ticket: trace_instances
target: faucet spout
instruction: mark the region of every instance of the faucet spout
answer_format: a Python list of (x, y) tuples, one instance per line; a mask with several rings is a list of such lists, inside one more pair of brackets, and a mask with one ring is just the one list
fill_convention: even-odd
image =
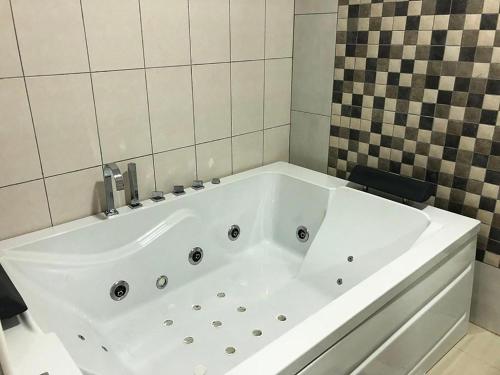
[(118, 214), (118, 212), (115, 207), (112, 181), (115, 180), (116, 190), (119, 191), (124, 190), (124, 181), (123, 176), (118, 166), (114, 163), (109, 163), (104, 166), (103, 171), (105, 192), (106, 204), (106, 209), (104, 212), (106, 216), (110, 216)]

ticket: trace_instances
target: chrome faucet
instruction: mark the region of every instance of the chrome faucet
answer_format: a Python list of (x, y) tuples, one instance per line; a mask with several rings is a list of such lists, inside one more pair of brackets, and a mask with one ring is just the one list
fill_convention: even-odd
[(121, 171), (115, 163), (110, 163), (105, 165), (103, 169), (104, 183), (106, 203), (106, 209), (104, 212), (107, 216), (111, 216), (115, 215), (119, 213), (115, 207), (112, 180), (115, 179), (116, 190), (120, 191), (124, 190), (124, 180)]
[(128, 178), (130, 190), (130, 202), (129, 207), (133, 209), (141, 207), (142, 205), (139, 200), (139, 195), (137, 178), (136, 163), (129, 163), (128, 166)]

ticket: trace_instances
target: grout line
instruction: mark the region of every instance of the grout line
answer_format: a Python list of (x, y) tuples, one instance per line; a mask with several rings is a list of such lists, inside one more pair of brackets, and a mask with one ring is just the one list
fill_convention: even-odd
[[(99, 128), (96, 104), (95, 99), (95, 93), (94, 88), (93, 77), (92, 73), (84, 73), (89, 74), (91, 87), (93, 104), (94, 108), (94, 114), (96, 125), (97, 134), (101, 161), (101, 168), (103, 165), (103, 158), (102, 147)], [(82, 0), (80, 0), (80, 8), (82, 17), (82, 21), (84, 34), (86, 49), (87, 58), (90, 72), (90, 59), (86, 29), (83, 9)]]
[(195, 112), (194, 89), (193, 74), (192, 51), (191, 28), (191, 19), (190, 0), (186, 0), (188, 9), (188, 22), (189, 44), (190, 73), (191, 83), (191, 93), (192, 109), (193, 131), (193, 139), (195, 159), (195, 173), (196, 179), (199, 179), (198, 170), (198, 163), (196, 141), (196, 119)]
[(263, 46), (264, 50), (264, 61), (263, 84), (263, 104), (262, 127), (262, 162), (261, 166), (265, 164), (265, 122), (266, 100), (266, 56), (267, 34), (267, 0), (264, 0), (264, 42)]
[[(230, 105), (230, 133), (231, 139), (230, 143), (231, 153), (231, 174), (234, 174), (234, 160), (233, 139), (232, 141), (233, 133), (233, 99), (232, 88), (233, 84), (232, 79), (232, 68), (233, 64), (231, 63), (229, 65), (230, 70), (229, 71), (230, 80), (229, 83)], [(227, 0), (228, 2), (229, 17), (228, 21), (229, 27), (229, 55), (230, 61), (232, 61), (232, 46), (231, 27), (232, 23), (231, 22), (231, 0)]]
[(29, 94), (25, 74), (24, 67), (20, 50), (18, 37), (16, 25), (13, 11), (12, 2), (13, 1), (9, 0), (9, 2), (14, 31), (18, 52), (24, 86), (32, 125), (33, 133), (36, 145), (40, 170), (42, 177), (47, 205), (51, 226), (54, 226), (53, 221), (47, 189), (43, 167), (41, 157), (39, 144), (35, 126)]
[(295, 12), (295, 5), (296, 1), (294, 0), (293, 10), (292, 33), (292, 55), (290, 85), (290, 120), (289, 139), (288, 146), (289, 144), (288, 157), (288, 162), (292, 161), (291, 160), (291, 145), (292, 125), (292, 112), (293, 104), (292, 106), (293, 92), (293, 77), (294, 67), (293, 58), (295, 50), (295, 17), (296, 19)]
[(157, 190), (157, 183), (155, 163), (153, 142), (153, 138), (151, 120), (150, 106), (148, 84), (146, 66), (145, 54), (143, 28), (142, 19), (141, 0), (138, 0), (139, 19), (141, 34), (142, 54), (144, 66), (144, 78), (146, 93), (146, 99), (148, 115), (148, 121), (150, 136), (151, 153), (152, 157), (153, 176), (155, 191)]
[[(247, 62), (251, 62), (269, 60), (280, 60), (293, 58), (293, 56), (285, 56), (283, 57), (273, 57), (253, 59), (240, 59), (225, 61), (216, 62), (198, 63), (189, 64), (169, 65), (149, 66), (133, 68), (110, 69), (102, 70), (93, 70), (73, 72), (56, 73), (46, 74), (35, 74), (22, 76), (18, 76), (0, 77), (0, 80), (9, 79), (22, 78), (24, 77), (29, 78), (46, 77), (59, 76), (70, 75), (89, 74), (106, 73), (113, 72), (130, 71), (155, 69), (170, 68), (183, 67), (196, 66), (211, 65), (233, 63)], [(83, 12), (82, 15), (83, 18)], [(86, 34), (85, 37), (86, 40)]]
[(331, 118), (332, 115), (328, 115), (312, 112), (304, 111), (302, 110), (292, 109), (291, 112), (298, 112), (313, 115), (320, 116), (324, 117)]

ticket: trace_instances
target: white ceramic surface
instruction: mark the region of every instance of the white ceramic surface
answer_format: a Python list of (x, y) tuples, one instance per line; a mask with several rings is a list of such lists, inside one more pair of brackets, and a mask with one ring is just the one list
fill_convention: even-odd
[[(311, 363), (322, 352), (376, 311), (435, 265), (452, 258), (464, 241), (471, 242), (477, 232), (477, 221), (429, 207), (418, 209), (403, 205), (347, 187), (345, 181), (284, 163), (278, 163), (222, 179), (219, 185), (206, 184), (204, 191), (189, 190), (180, 198), (169, 195), (162, 204), (144, 200), (142, 209), (119, 208), (121, 214), (107, 219), (99, 215), (0, 242), (0, 261), (27, 302), (29, 323), (25, 322), (0, 334), (0, 358), (7, 358), (12, 374), (42, 373), (41, 364), (52, 364), (50, 375), (79, 373), (69, 365), (64, 372), (57, 367), (71, 356), (84, 374), (110, 375), (185, 374), (291, 374)], [(110, 287), (119, 280), (127, 281), (131, 290), (122, 302), (110, 299)], [(201, 247), (205, 253), (202, 262), (195, 266), (188, 263), (188, 253), (195, 247)], [(296, 228), (305, 225), (311, 233), (308, 242), (298, 242)], [(240, 225), (241, 234), (237, 241), (229, 241), (228, 228), (234, 224)], [(166, 289), (156, 289), (156, 279), (162, 275), (169, 277)], [(23, 340), (40, 343), (23, 348)], [(457, 295), (468, 296), (463, 287)], [(382, 354), (390, 357), (391, 347)], [(463, 259), (470, 261), (470, 250)], [(463, 300), (449, 296), (450, 301)], [(191, 336), (193, 343), (184, 343)]]

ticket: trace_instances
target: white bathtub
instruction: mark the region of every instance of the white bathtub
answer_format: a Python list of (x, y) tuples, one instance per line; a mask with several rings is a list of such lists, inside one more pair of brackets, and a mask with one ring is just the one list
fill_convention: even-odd
[[(99, 215), (0, 242), (0, 261), (28, 305), (28, 310), (18, 318), (3, 322), (3, 333), (0, 337), (0, 357), (5, 375), (49, 374), (54, 375), (89, 374), (101, 375), (198, 374), (390, 374), (425, 373), (465, 332), (470, 305), (475, 244), (479, 222), (431, 207), (414, 208), (346, 187), (347, 182), (282, 162), (222, 179), (220, 185), (207, 184), (204, 190), (188, 189), (183, 197), (170, 195), (161, 203), (146, 201), (141, 209), (120, 208), (120, 215), (107, 219)], [(127, 281), (129, 288), (126, 297), (118, 301), (111, 299), (110, 289), (116, 281)], [(203, 249), (204, 258), (197, 266), (189, 263), (189, 252), (197, 246)], [(303, 243), (295, 236), (298, 226), (308, 227), (309, 239)], [(235, 224), (241, 229), (239, 238), (231, 242), (227, 230)], [(165, 289), (157, 289), (156, 280), (164, 274), (169, 280)]]

